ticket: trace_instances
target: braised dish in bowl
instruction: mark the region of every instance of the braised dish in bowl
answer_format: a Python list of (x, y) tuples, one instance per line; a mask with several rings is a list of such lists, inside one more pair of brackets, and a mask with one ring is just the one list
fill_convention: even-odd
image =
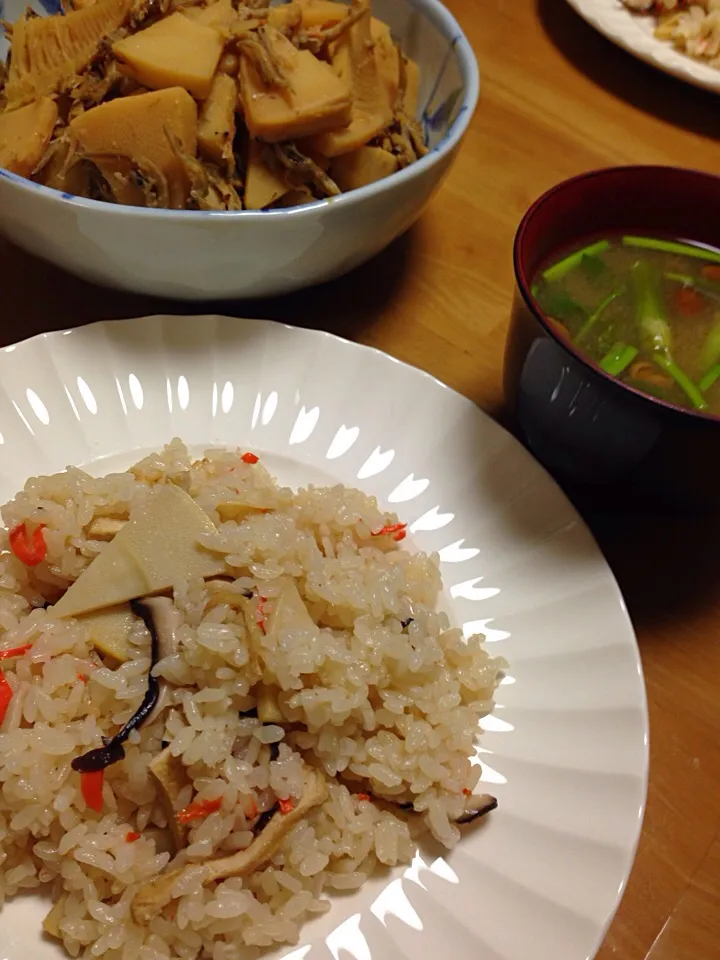
[(378, 252), (416, 219), (451, 163), (474, 110), (480, 81), (472, 52), (453, 18), (438, 1), (299, 0), (267, 6), (233, 0), (197, 0), (79, 0), (76, 8), (41, 18), (16, 8), (12, 0), (7, 11), (10, 49), (0, 116), (0, 228), (19, 245), (89, 279), (147, 293), (195, 299), (280, 293), (338, 275)]
[(372, 15), (371, 0), (358, 0), (350, 7), (332, 0), (296, 0), (271, 7), (221, 0), (183, 0), (79, 0), (72, 10), (42, 18), (26, 12), (9, 30), (10, 54), (0, 119), (0, 165), (39, 183), (84, 198), (140, 207), (216, 211), (289, 207), (335, 196), (385, 177), (427, 155), (426, 135), (418, 121), (419, 66), (395, 44), (388, 26)]

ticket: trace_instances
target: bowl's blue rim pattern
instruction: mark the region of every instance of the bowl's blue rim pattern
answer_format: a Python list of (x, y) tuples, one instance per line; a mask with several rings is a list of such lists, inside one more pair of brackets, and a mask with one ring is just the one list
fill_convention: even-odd
[[(222, 220), (242, 218), (247, 219), (312, 216), (321, 206), (355, 204), (386, 190), (394, 184), (411, 180), (455, 150), (465, 134), (476, 108), (480, 91), (479, 67), (471, 45), (454, 17), (440, 0), (406, 0), (411, 6), (426, 17), (448, 40), (448, 50), (421, 117), (426, 133), (448, 121), (448, 129), (441, 141), (424, 157), (388, 178), (336, 197), (295, 208), (254, 211), (192, 211), (123, 206), (79, 197), (59, 191), (0, 168), (0, 177), (24, 190), (36, 191), (54, 203), (69, 204), (92, 211), (112, 211), (116, 215), (146, 218), (201, 219), (211, 218)], [(454, 53), (457, 57), (460, 71), (465, 88), (464, 98), (461, 89), (456, 89), (439, 104), (435, 103), (436, 95)], [(39, 0), (49, 14), (58, 12), (59, 0)]]

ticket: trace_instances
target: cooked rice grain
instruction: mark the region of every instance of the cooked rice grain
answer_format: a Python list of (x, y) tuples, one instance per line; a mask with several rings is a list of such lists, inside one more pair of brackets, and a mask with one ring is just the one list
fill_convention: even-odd
[[(466, 641), (435, 608), (441, 585), (437, 557), (405, 552), (388, 536), (371, 535), (398, 518), (381, 512), (373, 498), (345, 488), (291, 490), (278, 486), (261, 464), (245, 464), (238, 452), (210, 451), (196, 463), (177, 439), (129, 471), (97, 479), (73, 467), (54, 477), (33, 478), (1, 514), (7, 529), (23, 522), (43, 523), (48, 557), (30, 570), (10, 552), (7, 531), (0, 533), (0, 643), (4, 649), (32, 643), (30, 651), (2, 666), (14, 694), (0, 731), (0, 899), (51, 884), (54, 906), (45, 928), (74, 956), (129, 960), (166, 960), (171, 957), (247, 960), (273, 944), (297, 941), (303, 921), (330, 908), (325, 893), (357, 889), (381, 865), (410, 862), (419, 821), (449, 847), (460, 837), (455, 821), (481, 770), (470, 763), (479, 717), (490, 710), (502, 663), (487, 656), (478, 637)], [(219, 529), (205, 545), (226, 557), (228, 583), (209, 587), (201, 581), (175, 584), (179, 650), (157, 663), (154, 673), (170, 683), (169, 706), (129, 738), (124, 760), (106, 769), (102, 815), (88, 810), (70, 762), (127, 722), (144, 695), (150, 662), (148, 632), (139, 624), (130, 639), (132, 658), (120, 666), (100, 661), (80, 621), (59, 621), (40, 605), (55, 601), (108, 544), (88, 534), (98, 517), (126, 521), (141, 514), (154, 484), (177, 483), (207, 512)], [(329, 781), (329, 798), (294, 827), (268, 863), (251, 875), (204, 886), (201, 864), (208, 859), (248, 848), (258, 816), (300, 796), (307, 762), (323, 769)], [(169, 811), (147, 766), (167, 744), (187, 781), (172, 802), (175, 813), (200, 800), (219, 801), (219, 809), (188, 824), (187, 847), (176, 855), (168, 825)], [(285, 615), (280, 631), (250, 629), (238, 597), (257, 585), (273, 605), (290, 577), (304, 603)], [(175, 884), (172, 902), (145, 927), (134, 922), (130, 905), (139, 887), (166, 869), (198, 863)], [(264, 724), (255, 713), (262, 690), (261, 715), (272, 710), (272, 721)], [(418, 816), (408, 817), (398, 804), (412, 804)]]
[(671, 42), (675, 48), (698, 60), (706, 62), (711, 66), (720, 69), (720, 0), (623, 0), (630, 10), (641, 13), (652, 13), (657, 19), (656, 38)]

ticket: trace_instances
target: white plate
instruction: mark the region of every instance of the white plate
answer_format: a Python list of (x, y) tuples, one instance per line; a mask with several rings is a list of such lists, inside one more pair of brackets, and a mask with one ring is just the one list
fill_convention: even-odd
[[(584, 960), (596, 951), (623, 891), (641, 826), (647, 783), (648, 727), (645, 694), (636, 641), (617, 586), (589, 532), (554, 483), (522, 447), (473, 404), (426, 375), (380, 353), (322, 333), (265, 322), (213, 317), (152, 317), (44, 335), (0, 351), (0, 498), (7, 499), (32, 475), (84, 464), (97, 472), (124, 467), (178, 434), (196, 451), (210, 445), (250, 446), (285, 483), (337, 481), (362, 487), (410, 523), (409, 546), (440, 552), (448, 608), (467, 631), (485, 630), (492, 652), (505, 656), (511, 666), (481, 740), (485, 780), (501, 804), (490, 820), (445, 858), (418, 857), (410, 869), (376, 879), (356, 894), (336, 898), (332, 911), (305, 928), (301, 946), (274, 955), (299, 960), (414, 960), (450, 954), (456, 960)], [(40, 924), (46, 905), (30, 895), (8, 904), (0, 915), (0, 940), (6, 960), (58, 960), (61, 951), (40, 935)]]
[(692, 58), (673, 48), (670, 43), (657, 39), (654, 34), (656, 22), (654, 17), (633, 14), (618, 0), (568, 0), (569, 4), (590, 24), (619, 46), (657, 68), (687, 82), (720, 93), (720, 70)]

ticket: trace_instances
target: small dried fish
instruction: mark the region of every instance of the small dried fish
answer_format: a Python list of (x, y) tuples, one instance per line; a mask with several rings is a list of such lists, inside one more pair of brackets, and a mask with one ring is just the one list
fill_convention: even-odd
[(178, 138), (166, 126), (165, 133), (175, 155), (182, 165), (190, 185), (188, 208), (191, 209), (220, 211), (225, 209), (216, 191), (212, 189), (206, 166), (200, 160), (185, 153)]
[(76, 76), (66, 91), (72, 104), (70, 113), (78, 106), (85, 109), (98, 105), (107, 97), (109, 93), (125, 79), (120, 72), (116, 60), (100, 61), (95, 68), (87, 73)]
[(266, 27), (260, 27), (256, 30), (248, 32), (243, 31), (237, 37), (237, 45), (239, 53), (251, 60), (266, 85), (284, 89), (291, 89), (285, 65), (274, 53), (268, 39)]
[[(121, 154), (105, 153), (83, 153), (77, 152), (75, 162), (88, 161), (96, 167), (100, 176), (96, 185), (102, 194), (99, 198), (110, 202), (127, 203), (131, 197), (134, 205), (167, 209), (170, 203), (168, 183), (164, 174), (153, 162), (146, 158), (131, 158)], [(111, 196), (106, 194), (108, 189)]]
[(91, 163), (81, 161), (77, 154), (77, 141), (65, 129), (50, 143), (43, 157), (33, 172), (33, 178), (50, 187), (79, 196), (89, 196), (90, 182), (93, 168)]
[(356, 23), (364, 16), (369, 6), (369, 0), (357, 0), (344, 18), (329, 26), (311, 29), (305, 33), (302, 47), (319, 56), (329, 44), (338, 40)]
[(280, 143), (272, 145), (272, 152), (278, 163), (288, 171), (289, 177), (296, 186), (300, 186), (308, 182), (314, 186), (322, 197), (337, 196), (342, 192), (333, 179), (327, 175), (318, 164), (309, 157), (301, 153), (293, 143)]
[(131, 31), (146, 27), (169, 14), (173, 5), (172, 0), (136, 0), (129, 18), (129, 24)]
[(207, 165), (206, 168), (210, 190), (215, 192), (224, 210), (243, 210), (243, 205), (242, 200), (237, 188), (240, 184), (239, 181), (231, 179), (215, 167)]
[(405, 118), (407, 132), (409, 136), (418, 159), (426, 155), (429, 151), (425, 135), (419, 122), (408, 118)]
[(424, 136), (418, 124), (414, 121), (409, 120), (403, 113), (396, 113), (395, 119), (387, 134), (390, 142), (390, 151), (398, 157), (400, 169), (410, 165), (428, 152)]

